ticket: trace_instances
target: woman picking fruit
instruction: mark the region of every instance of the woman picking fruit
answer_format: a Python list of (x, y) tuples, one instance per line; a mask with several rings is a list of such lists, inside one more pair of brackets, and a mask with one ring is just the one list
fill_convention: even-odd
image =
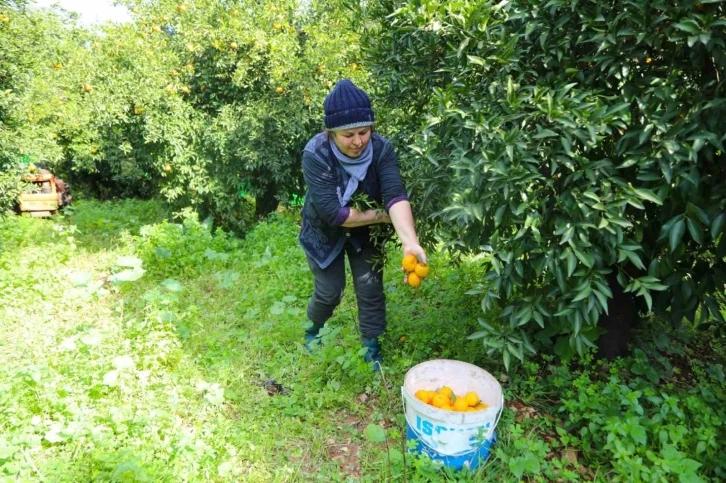
[[(314, 290), (308, 304), (307, 315), (313, 325), (305, 330), (305, 347), (310, 350), (320, 331), (342, 299), (346, 281), (344, 264), (346, 254), (353, 276), (359, 315), (359, 328), (363, 345), (367, 350), (365, 357), (378, 371), (382, 360), (378, 338), (386, 329), (385, 299), (382, 268), (374, 263), (380, 249), (370, 240), (369, 225), (391, 222), (403, 246), (404, 257), (411, 255), (423, 265), (427, 264), (426, 253), (418, 242), (411, 208), (400, 173), (396, 154), (390, 142), (374, 132), (374, 115), (368, 95), (348, 79), (337, 83), (324, 101), (325, 131), (310, 139), (303, 152), (303, 173), (307, 188), (299, 240), (306, 254), (314, 280)], [(358, 210), (350, 206), (353, 196), (362, 193), (382, 206), (385, 210)]]

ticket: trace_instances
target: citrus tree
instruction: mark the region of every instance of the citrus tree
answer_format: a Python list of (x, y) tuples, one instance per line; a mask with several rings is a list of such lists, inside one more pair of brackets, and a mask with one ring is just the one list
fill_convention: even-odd
[(25, 169), (21, 159), (36, 161), (47, 161), (58, 159), (61, 153), (55, 140), (55, 124), (62, 114), (58, 89), (48, 80), (59, 67), (55, 59), (72, 47), (71, 39), (75, 35), (73, 30), (68, 28), (59, 15), (26, 11), (26, 1), (1, 1), (0, 6), (0, 106), (0, 215), (14, 205), (21, 187), (20, 178)]
[[(33, 13), (17, 2), (1, 4), (4, 12), (18, 13), (26, 24), (6, 22), (3, 12), (0, 34), (8, 37), (0, 61), (8, 73), (0, 81), (14, 88), (2, 90), (3, 142), (4, 164), (24, 154), (47, 162), (81, 190), (99, 197), (162, 196), (178, 207), (193, 206), (225, 227), (245, 232), (252, 217), (252, 205), (262, 217), (291, 195), (302, 195), (301, 152), (306, 141), (322, 128), (322, 101), (336, 80), (346, 76), (365, 86), (367, 74), (359, 63), (358, 37), (350, 33), (350, 21), (342, 2), (300, 2), (293, 0), (271, 3), (242, 0), (222, 3), (209, 0), (185, 2), (162, 0), (143, 1), (129, 0), (123, 3), (132, 11), (132, 23), (99, 25), (91, 30), (78, 27), (73, 16), (58, 8)], [(6, 178), (17, 184), (18, 174)]]
[[(240, 194), (248, 193), (254, 196), (257, 216), (263, 216), (275, 209), (279, 200), (286, 201), (289, 195), (302, 193), (301, 152), (306, 141), (322, 127), (322, 100), (336, 79), (344, 75), (363, 80), (365, 75), (357, 66), (358, 50), (356, 39), (348, 37), (346, 18), (334, 2), (300, 2), (290, 0), (273, 3), (196, 1), (188, 4), (165, 2), (138, 4), (139, 23), (150, 23), (149, 28), (165, 38), (179, 63), (173, 67), (173, 87), (181, 92), (185, 100), (204, 120), (194, 150), (195, 176), (203, 166), (203, 179), (195, 188), (196, 192), (206, 196), (204, 204), (221, 217), (233, 217)], [(194, 181), (187, 172), (185, 183), (175, 185), (175, 190)]]
[(419, 211), (428, 215), (437, 237), (456, 253), (489, 253), (490, 272), (469, 292), (480, 296), (484, 312), (499, 311), (499, 324), (485, 324), (473, 337), (482, 339), (489, 352), (501, 351), (506, 365), (535, 351), (535, 340), (567, 358), (592, 346), (604, 327), (611, 333), (598, 342), (603, 355), (619, 355), (625, 348), (637, 303), (679, 325), (684, 320), (724, 328), (719, 302), (726, 278), (725, 267), (726, 178), (723, 140), (726, 136), (726, 97), (724, 93), (726, 22), (721, 2), (634, 1), (606, 3), (589, 0), (533, 0), (449, 2), (426, 0), (411, 3), (381, 0), (370, 5), (368, 53), (372, 62), (373, 75), (387, 91), (389, 108), (398, 113), (401, 130), (414, 134), (404, 165), (418, 176), (414, 186)]
[(359, 67), (357, 40), (347, 32), (348, 21), (342, 8), (333, 3), (285, 1), (276, 3), (195, 1), (182, 3), (161, 0), (148, 2), (124, 1), (134, 14), (132, 24), (106, 26), (67, 61), (67, 67), (56, 73), (55, 82), (71, 95), (76, 113), (58, 130), (65, 155), (64, 168), (99, 196), (146, 196), (160, 194), (178, 206), (194, 205), (206, 216), (211, 214), (220, 225), (243, 232), (251, 218), (249, 196), (254, 197), (257, 216), (263, 216), (276, 208), (279, 201), (302, 192), (300, 155), (306, 140), (322, 128), (322, 101), (336, 79), (345, 76), (364, 84), (366, 73)]

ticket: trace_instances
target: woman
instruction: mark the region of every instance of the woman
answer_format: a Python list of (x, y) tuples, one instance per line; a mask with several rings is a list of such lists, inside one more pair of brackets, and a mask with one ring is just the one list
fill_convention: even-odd
[[(423, 263), (427, 262), (425, 252), (418, 242), (410, 204), (401, 178), (396, 154), (390, 142), (374, 132), (374, 115), (368, 95), (348, 79), (339, 82), (324, 100), (325, 130), (310, 140), (303, 151), (303, 174), (308, 188), (302, 213), (302, 225), (299, 240), (306, 254), (314, 279), (314, 289), (306, 312), (313, 325), (305, 331), (305, 346), (309, 350), (322, 328), (342, 299), (346, 281), (344, 261), (346, 254), (353, 276), (359, 315), (359, 328), (363, 345), (367, 350), (365, 357), (378, 371), (382, 360), (378, 338), (386, 329), (385, 297), (383, 289), (382, 268), (373, 263), (380, 249), (371, 242), (368, 226), (377, 223), (392, 223), (403, 247), (404, 255), (413, 254)], [(362, 211), (349, 206), (355, 194), (365, 194), (385, 209)]]

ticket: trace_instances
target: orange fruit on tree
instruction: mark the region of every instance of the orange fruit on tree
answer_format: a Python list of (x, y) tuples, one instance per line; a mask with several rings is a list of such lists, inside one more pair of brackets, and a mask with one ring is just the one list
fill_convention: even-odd
[(415, 269), (418, 262), (416, 256), (412, 254), (409, 254), (404, 257), (402, 261), (402, 267), (408, 272), (413, 272)]
[(468, 392), (464, 397), (470, 407), (475, 407), (480, 401), (478, 394), (475, 392)]
[(421, 284), (421, 280), (414, 272), (408, 274), (408, 283), (411, 287), (416, 288), (420, 286)]
[(277, 87), (276, 89), (276, 93), (278, 94), (282, 94), (284, 92), (284, 88), (282, 87)]
[(423, 389), (419, 389), (421, 390), (416, 391), (415, 396), (418, 399), (427, 404), (430, 404), (433, 398), (433, 394), (429, 391)]
[(469, 407), (469, 406), (465, 397), (458, 397), (454, 403), (453, 402), (453, 407), (454, 411), (461, 412), (466, 412)]
[(429, 269), (428, 265), (417, 263), (415, 266), (414, 271), (418, 277), (422, 279), (426, 277), (429, 273), (430, 269)]

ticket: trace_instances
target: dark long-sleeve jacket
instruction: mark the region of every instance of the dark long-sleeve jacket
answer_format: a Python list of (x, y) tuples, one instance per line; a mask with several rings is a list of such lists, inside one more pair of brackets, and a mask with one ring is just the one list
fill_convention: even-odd
[[(304, 179), (307, 186), (305, 201), (302, 211), (302, 224), (299, 240), (305, 252), (322, 268), (326, 268), (339, 254), (348, 240), (359, 250), (370, 244), (369, 227), (346, 228), (342, 226), (350, 214), (350, 207), (341, 207), (338, 195), (338, 190), (343, 193), (350, 177), (334, 156), (326, 133), (320, 133), (310, 140), (304, 150), (302, 159)], [(397, 156), (391, 143), (380, 135), (373, 133), (370, 141), (373, 148), (373, 159), (367, 171), (365, 179), (359, 185), (355, 194), (364, 193), (372, 200), (385, 207), (386, 211), (397, 202), (408, 199), (405, 187), (400, 175)]]

